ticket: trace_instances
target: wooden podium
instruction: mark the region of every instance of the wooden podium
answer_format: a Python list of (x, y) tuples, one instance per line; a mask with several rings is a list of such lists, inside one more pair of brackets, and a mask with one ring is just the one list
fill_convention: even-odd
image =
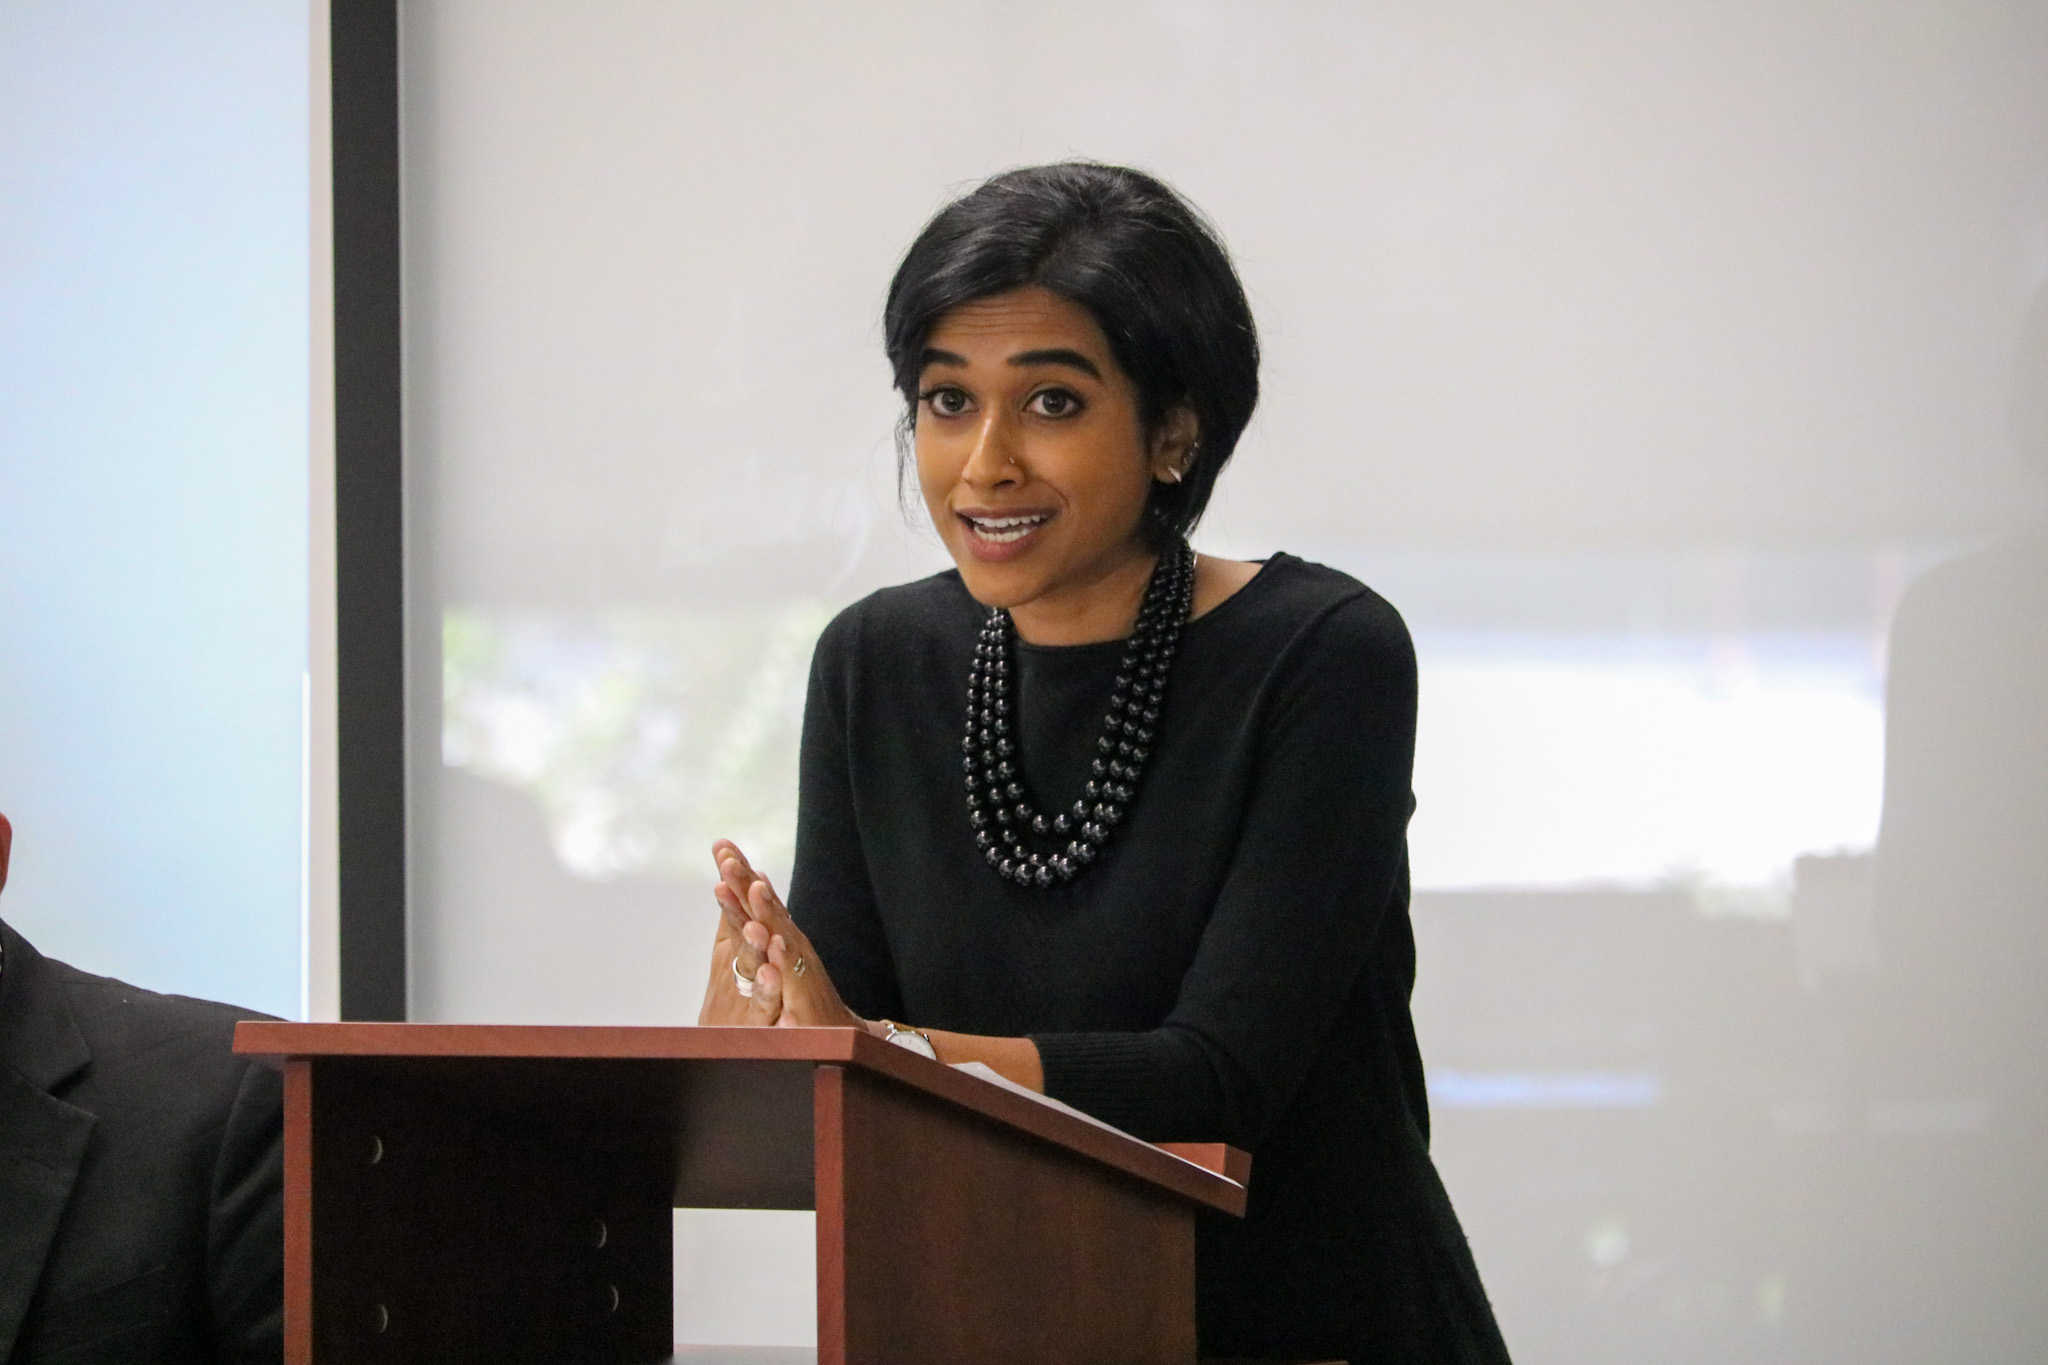
[(681, 1207), (816, 1210), (819, 1365), (959, 1365), (963, 1362), (1194, 1365), (1194, 1218), (1202, 1208), (1242, 1216), (1249, 1158), (1224, 1146), (1156, 1147), (850, 1029), (634, 1028), (248, 1022), (237, 1026), (236, 1051), (280, 1060), (285, 1074), (285, 1340), (289, 1364), (661, 1361), (672, 1355), (671, 1209)]

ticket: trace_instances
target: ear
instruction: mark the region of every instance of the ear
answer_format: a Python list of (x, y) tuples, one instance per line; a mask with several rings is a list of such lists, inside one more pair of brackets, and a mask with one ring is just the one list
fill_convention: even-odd
[(6, 882), (12, 835), (11, 825), (4, 815), (0, 815), (0, 889), (4, 889)]
[(1181, 481), (1196, 457), (1199, 435), (1199, 422), (1193, 410), (1184, 403), (1172, 409), (1161, 423), (1153, 438), (1149, 461), (1151, 475), (1157, 481), (1173, 484)]

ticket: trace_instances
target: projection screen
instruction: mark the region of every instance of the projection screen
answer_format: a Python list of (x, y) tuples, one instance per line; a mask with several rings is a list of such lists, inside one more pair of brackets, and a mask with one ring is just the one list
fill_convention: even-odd
[[(901, 494), (877, 313), (896, 257), (937, 205), (995, 169), (1074, 155), (1135, 164), (1167, 177), (1215, 219), (1249, 286), (1267, 353), (1262, 407), (1196, 541), (1213, 554), (1297, 553), (1356, 573), (1406, 614), (1423, 668), (1413, 853), (1421, 1030), (1440, 1162), (1517, 1360), (1539, 1364), (2032, 1360), (2048, 1336), (2044, 937), (2048, 914), (2048, 433), (2038, 415), (2048, 356), (2036, 294), (2048, 265), (2048, 5), (1886, 0), (1860, 5), (1093, 0), (1086, 4), (403, 0), (401, 10), (410, 1015), (439, 1021), (693, 1022), (712, 925), (707, 844), (734, 836), (780, 879), (791, 859), (798, 727), (810, 644), (836, 609), (946, 561)], [(679, 1225), (678, 1326), (709, 1342), (808, 1343), (808, 1229), (710, 1213)]]

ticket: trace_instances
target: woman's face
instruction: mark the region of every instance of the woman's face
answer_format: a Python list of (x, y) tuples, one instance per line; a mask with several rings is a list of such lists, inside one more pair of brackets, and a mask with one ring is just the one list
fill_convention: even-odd
[(1102, 331), (1085, 308), (1035, 286), (966, 304), (944, 315), (926, 340), (914, 432), (918, 475), (927, 509), (973, 596), (986, 605), (1013, 608), (1086, 593), (1150, 563), (1140, 527), (1151, 482), (1181, 468), (1193, 436), (1191, 415), (1177, 411), (1149, 441), (1142, 427), (1136, 388), (1118, 367)]

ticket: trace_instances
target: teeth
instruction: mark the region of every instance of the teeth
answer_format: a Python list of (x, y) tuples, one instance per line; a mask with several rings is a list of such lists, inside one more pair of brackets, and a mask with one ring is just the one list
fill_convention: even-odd
[(1021, 516), (986, 518), (968, 518), (977, 535), (986, 540), (996, 543), (1010, 543), (1020, 539), (1050, 518), (1048, 514), (1033, 514)]

